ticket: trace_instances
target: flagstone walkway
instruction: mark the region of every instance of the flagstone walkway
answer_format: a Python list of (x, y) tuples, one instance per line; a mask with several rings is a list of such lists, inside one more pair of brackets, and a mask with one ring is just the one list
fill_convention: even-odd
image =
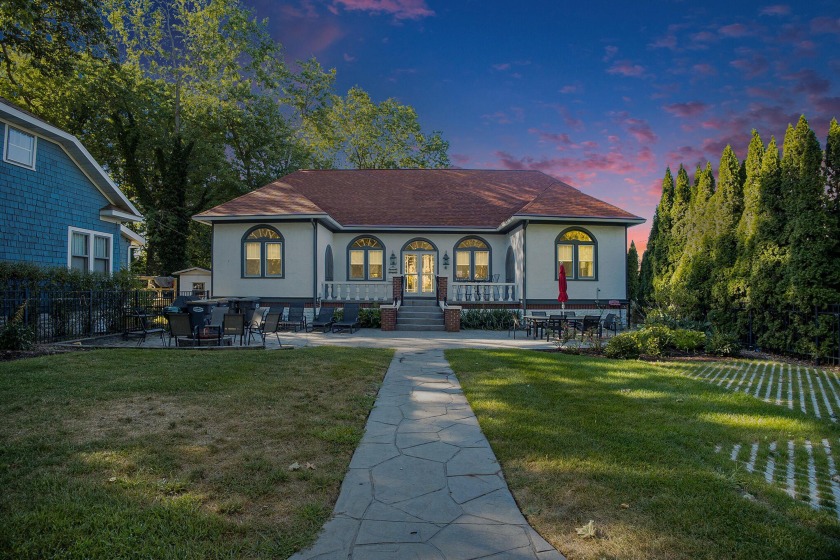
[(440, 349), (400, 350), (395, 354), (367, 423), (365, 434), (351, 461), (331, 520), (327, 522), (314, 546), (293, 556), (292, 560), (382, 560), (403, 559), (442, 560), (503, 559), (556, 560), (564, 558), (530, 527), (513, 500), (494, 454), (461, 390), (459, 383)]

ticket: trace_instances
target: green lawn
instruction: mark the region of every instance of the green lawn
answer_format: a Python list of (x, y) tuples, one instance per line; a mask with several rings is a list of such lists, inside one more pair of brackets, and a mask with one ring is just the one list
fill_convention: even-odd
[[(0, 558), (284, 558), (312, 541), (329, 514), (392, 353), (384, 350), (319, 348), (282, 352), (219, 352), (104, 350), (43, 357), (0, 364)], [(292, 472), (287, 467), (295, 461), (303, 468)]]
[[(840, 464), (840, 429), (824, 415), (822, 419), (764, 401), (687, 375), (696, 365), (683, 363), (657, 364), (530, 351), (455, 350), (446, 352), (484, 431), (503, 466), (504, 472), (518, 503), (534, 527), (570, 559), (652, 558), (657, 559), (827, 559), (840, 557), (840, 528), (828, 476), (829, 460), (821, 442), (829, 441), (835, 465)], [(787, 495), (787, 442), (794, 442), (795, 499)], [(807, 444), (811, 443), (814, 471), (821, 477), (814, 488), (809, 487)], [(579, 537), (574, 529), (593, 520), (598, 533), (596, 538)], [(769, 458), (775, 467), (768, 483), (765, 477)], [(808, 506), (811, 494), (818, 496), (818, 510)], [(748, 473), (752, 446), (758, 450)], [(732, 451), (738, 443), (743, 447), (732, 461)], [(777, 451), (770, 451), (770, 443), (777, 442)]]

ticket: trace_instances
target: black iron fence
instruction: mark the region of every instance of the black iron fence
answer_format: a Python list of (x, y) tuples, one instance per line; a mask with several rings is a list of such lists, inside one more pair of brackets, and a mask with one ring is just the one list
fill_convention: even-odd
[[(35, 333), (37, 343), (49, 343), (126, 332), (140, 329), (139, 310), (155, 315), (161, 315), (164, 308), (172, 305), (175, 294), (143, 290), (33, 290), (29, 288), (14, 288), (3, 291), (0, 303), (0, 326), (11, 320), (18, 313), (22, 314), (22, 319)], [(179, 295), (192, 296), (191, 291)]]
[(741, 339), (742, 346), (749, 349), (770, 351), (813, 360), (818, 364), (840, 365), (840, 304), (831, 304), (807, 309), (787, 308), (756, 311), (744, 309), (734, 310), (734, 321)]

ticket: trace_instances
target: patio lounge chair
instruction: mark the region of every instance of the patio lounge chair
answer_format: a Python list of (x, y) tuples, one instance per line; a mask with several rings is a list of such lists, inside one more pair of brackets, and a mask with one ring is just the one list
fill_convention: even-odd
[(359, 304), (349, 303), (344, 306), (342, 319), (334, 322), (331, 328), (333, 333), (343, 330), (350, 330), (351, 334), (354, 332), (354, 328), (357, 329), (360, 327), (359, 318)]
[(180, 345), (181, 340), (186, 339), (190, 341), (192, 346), (197, 342), (196, 331), (192, 328), (189, 314), (185, 313), (169, 313), (166, 317), (169, 327), (169, 337), (168, 346), (174, 338), (176, 347)]
[(302, 329), (306, 331), (307, 325), (304, 313), (304, 303), (295, 303), (290, 305), (287, 319), (282, 323), (283, 328), (292, 330), (295, 332)]
[(334, 316), (335, 309), (331, 307), (322, 306), (319, 310), (318, 314), (311, 324), (312, 329), (319, 328), (325, 333), (330, 329), (335, 321)]

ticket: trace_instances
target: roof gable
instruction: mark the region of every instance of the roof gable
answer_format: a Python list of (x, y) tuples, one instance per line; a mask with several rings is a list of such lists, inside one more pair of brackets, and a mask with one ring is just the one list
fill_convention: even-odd
[(538, 171), (435, 169), (412, 169), (408, 170), (301, 170), (286, 176), (275, 182), (195, 216), (200, 221), (254, 217), (294, 217), (304, 215), (329, 217), (342, 227), (393, 228), (454, 228), (497, 229), (515, 216), (532, 216), (566, 218), (596, 218), (640, 224), (642, 219), (605, 202), (598, 200)]

